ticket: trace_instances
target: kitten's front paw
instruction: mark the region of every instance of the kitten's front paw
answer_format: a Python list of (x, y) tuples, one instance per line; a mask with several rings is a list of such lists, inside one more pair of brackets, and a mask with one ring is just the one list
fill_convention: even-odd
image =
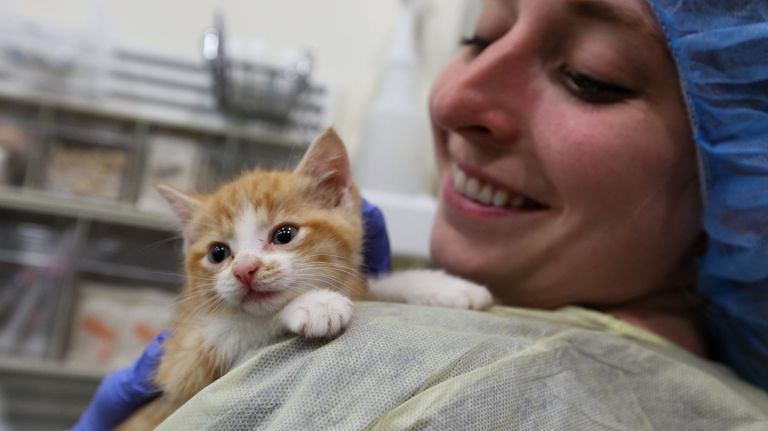
[(489, 308), (493, 305), (493, 298), (489, 291), (481, 285), (450, 275), (442, 271), (434, 270), (409, 270), (395, 272), (380, 278), (370, 280), (369, 291), (371, 299), (376, 300), (399, 302), (421, 305), (430, 305), (466, 309), (483, 310)]
[(440, 272), (441, 279), (438, 284), (426, 286), (417, 290), (409, 302), (422, 305), (440, 306), (454, 308), (478, 310), (484, 310), (490, 308), (493, 304), (493, 299), (491, 293), (484, 286), (456, 277)]
[(323, 337), (328, 337), (336, 335), (349, 325), (352, 315), (352, 301), (340, 293), (328, 290), (314, 290), (298, 297), (289, 303), (281, 312), (281, 320), (290, 331), (308, 338)]

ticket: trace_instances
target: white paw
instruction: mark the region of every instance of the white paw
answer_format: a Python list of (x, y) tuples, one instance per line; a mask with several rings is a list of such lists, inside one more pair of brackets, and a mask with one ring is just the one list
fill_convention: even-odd
[(493, 305), (493, 297), (485, 287), (436, 270), (409, 270), (396, 272), (378, 279), (370, 280), (370, 291), (372, 299), (423, 305), (430, 305), (456, 308), (482, 310), (489, 308)]
[(491, 294), (484, 286), (442, 273), (443, 278), (437, 285), (423, 286), (418, 288), (409, 302), (416, 304), (438, 306), (465, 309), (482, 310), (490, 308), (493, 304), (493, 299)]
[(351, 300), (340, 293), (328, 290), (315, 290), (301, 295), (284, 307), (280, 314), (281, 319), (285, 326), (292, 332), (309, 338), (334, 336), (346, 328), (350, 321), (353, 313)]

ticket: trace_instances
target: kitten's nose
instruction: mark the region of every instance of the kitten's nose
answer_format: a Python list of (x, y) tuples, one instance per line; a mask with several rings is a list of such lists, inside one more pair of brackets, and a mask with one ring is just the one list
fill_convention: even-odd
[(252, 285), (253, 276), (257, 272), (261, 265), (261, 261), (259, 259), (247, 258), (238, 259), (234, 262), (233, 271), (236, 278), (242, 283), (245, 288), (250, 289)]

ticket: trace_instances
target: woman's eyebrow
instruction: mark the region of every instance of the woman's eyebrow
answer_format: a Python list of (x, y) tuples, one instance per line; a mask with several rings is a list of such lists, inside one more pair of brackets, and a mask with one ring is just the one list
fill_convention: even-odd
[(631, 10), (621, 6), (601, 0), (576, 0), (567, 3), (569, 12), (577, 16), (592, 20), (600, 21), (624, 27), (637, 32), (657, 43), (665, 45), (664, 41), (661, 37), (660, 32), (639, 14)]

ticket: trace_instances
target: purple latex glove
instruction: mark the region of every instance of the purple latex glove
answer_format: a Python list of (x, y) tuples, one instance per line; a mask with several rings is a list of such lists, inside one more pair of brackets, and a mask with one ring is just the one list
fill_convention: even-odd
[(140, 357), (129, 367), (112, 372), (103, 379), (89, 405), (72, 430), (81, 431), (111, 430), (121, 423), (142, 405), (162, 393), (153, 384), (153, 379), (163, 353), (163, 344), (169, 333), (164, 331), (151, 341)]
[(391, 260), (389, 240), (383, 215), (380, 209), (363, 198), (362, 203), (362, 213), (364, 221), (364, 246), (363, 251), (364, 257), (363, 272), (370, 276), (376, 276), (391, 271)]

